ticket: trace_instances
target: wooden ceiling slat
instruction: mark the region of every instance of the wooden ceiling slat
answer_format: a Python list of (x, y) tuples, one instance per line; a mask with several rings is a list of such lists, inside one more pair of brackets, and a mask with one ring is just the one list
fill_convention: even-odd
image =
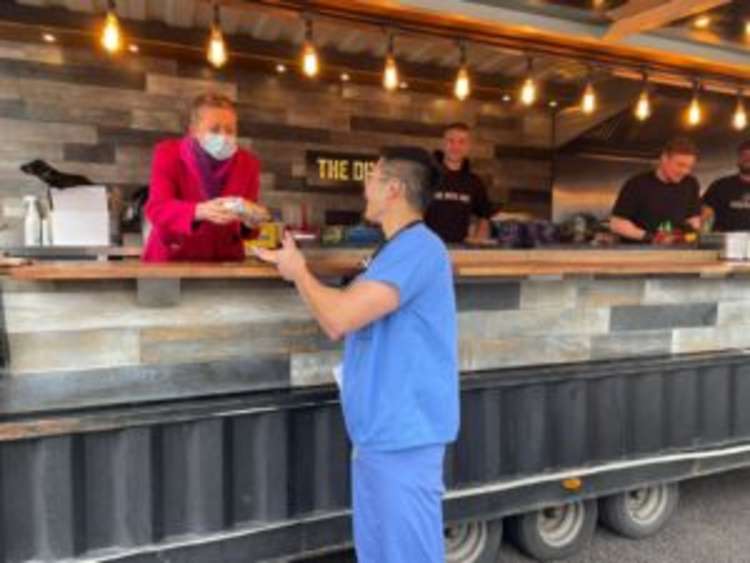
[(630, 0), (630, 2), (622, 7), (607, 13), (615, 21), (610, 27), (602, 39), (610, 41), (618, 41), (629, 35), (645, 32), (663, 27), (675, 21), (698, 14), (729, 3), (732, 0)]
[(242, 25), (239, 25), (240, 29), (247, 29), (253, 37), (261, 39), (267, 40), (268, 30), (271, 19), (267, 14), (261, 14), (256, 18), (252, 18), (248, 15), (236, 14), (233, 13), (233, 16), (242, 20)]
[(249, 19), (253, 19), (246, 13), (233, 9), (230, 7), (221, 8), (221, 24), (223, 32), (227, 34), (234, 34), (242, 31), (245, 26), (245, 22)]
[(102, 8), (97, 7), (95, 0), (65, 0), (62, 4), (70, 10), (77, 11), (92, 11)]
[(497, 48), (518, 49), (531, 49), (540, 54), (581, 59), (603, 65), (629, 66), (636, 68), (645, 66), (659, 70), (695, 74), (720, 80), (750, 79), (750, 67), (734, 51), (712, 46), (706, 48), (705, 56), (697, 52), (698, 43), (684, 38), (659, 39), (655, 41), (644, 41), (624, 45), (601, 41), (600, 36), (585, 36), (566, 34), (563, 29), (547, 29), (513, 25), (505, 22), (475, 18), (406, 5), (388, 0), (245, 0), (249, 10), (256, 3), (275, 10), (312, 10), (321, 17), (340, 18), (365, 25), (391, 25), (412, 33), (427, 33), (448, 38), (463, 38), (470, 42), (482, 42)]
[[(567, 57), (636, 69), (647, 66), (656, 72), (674, 70), (684, 74), (697, 75), (724, 80), (750, 79), (750, 67), (702, 59), (693, 54), (687, 56), (679, 52), (660, 52), (629, 46), (604, 44), (600, 41), (551, 35), (540, 29), (514, 28), (494, 23), (421, 10), (387, 0), (217, 0), (224, 6), (223, 23), (227, 32), (235, 30), (240, 34), (270, 42), (291, 40), (299, 45), (303, 37), (300, 13), (309, 10), (316, 22), (316, 34), (321, 33), (322, 45), (340, 49), (341, 29), (363, 34), (363, 40), (347, 50), (381, 56), (383, 47), (379, 47), (378, 29), (388, 26), (401, 31), (397, 39), (397, 51), (401, 60), (448, 68), (457, 65), (458, 55), (454, 40), (462, 37), (470, 43), (470, 61), (477, 72), (512, 72), (511, 61), (516, 60), (523, 66), (522, 58), (512, 55), (505, 63), (494, 62), (494, 53), (530, 49), (553, 61), (552, 65), (557, 69)], [(124, 16), (140, 19), (130, 15), (139, 3), (142, 19), (202, 29), (210, 22), (211, 0), (118, 0), (118, 5), (124, 6)], [(81, 10), (92, 11), (84, 4), (94, 5), (99, 12), (104, 0), (16, 0), (19, 5), (50, 7), (73, 1)], [(269, 18), (270, 24), (257, 27), (257, 18), (264, 14)], [(561, 76), (571, 76), (573, 69), (562, 72), (552, 70)], [(715, 2), (723, 0), (679, 0), (683, 2)], [(646, 1), (653, 5), (654, 0), (638, 0), (641, 9)]]
[(43, 7), (48, 4), (48, 0), (17, 0), (17, 4), (18, 3), (25, 6), (39, 7)]
[(196, 22), (196, 14), (197, 4), (196, 0), (164, 0), (166, 7), (166, 23), (171, 26), (183, 28), (188, 28), (193, 27)]
[(148, 14), (147, 9), (147, 0), (129, 0), (128, 15), (130, 18), (138, 21), (142, 21), (146, 19)]

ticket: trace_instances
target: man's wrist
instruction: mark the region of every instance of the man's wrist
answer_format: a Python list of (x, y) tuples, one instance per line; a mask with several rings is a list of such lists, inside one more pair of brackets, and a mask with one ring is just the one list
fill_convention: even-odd
[(648, 231), (644, 231), (644, 233), (641, 239), (642, 242), (647, 243), (652, 243), (654, 238), (652, 233)]
[(292, 281), (298, 286), (307, 282), (308, 282), (312, 275), (305, 261), (300, 268), (298, 272), (296, 272), (294, 276)]

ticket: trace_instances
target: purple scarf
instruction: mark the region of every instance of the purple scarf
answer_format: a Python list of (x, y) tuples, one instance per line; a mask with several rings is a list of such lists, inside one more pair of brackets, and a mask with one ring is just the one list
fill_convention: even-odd
[(213, 199), (219, 197), (226, 186), (227, 180), (232, 168), (236, 155), (226, 160), (217, 160), (210, 156), (201, 146), (197, 140), (189, 135), (183, 138), (180, 149), (182, 156), (201, 180), (202, 187), (207, 199)]

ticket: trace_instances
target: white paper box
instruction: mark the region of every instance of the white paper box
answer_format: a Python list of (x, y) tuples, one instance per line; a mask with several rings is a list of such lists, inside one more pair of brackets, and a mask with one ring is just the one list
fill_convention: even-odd
[(68, 188), (63, 190), (51, 189), (50, 194), (52, 202), (51, 222), (52, 226), (52, 240), (53, 246), (110, 246), (110, 226), (106, 188), (102, 186), (86, 186), (82, 187)]

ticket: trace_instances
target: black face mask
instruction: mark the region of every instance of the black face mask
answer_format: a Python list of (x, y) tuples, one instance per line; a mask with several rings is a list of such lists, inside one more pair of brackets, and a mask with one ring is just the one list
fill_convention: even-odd
[(750, 176), (750, 164), (740, 164), (738, 167), (740, 172), (743, 176)]

